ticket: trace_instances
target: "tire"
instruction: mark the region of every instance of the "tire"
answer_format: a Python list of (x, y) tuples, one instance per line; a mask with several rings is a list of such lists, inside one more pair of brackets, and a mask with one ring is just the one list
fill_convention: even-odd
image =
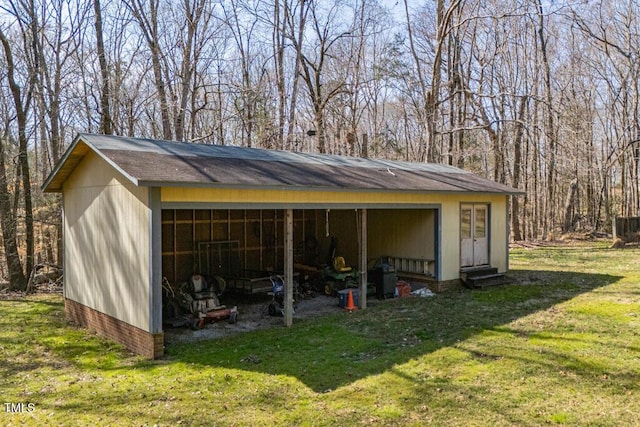
[(229, 319), (229, 323), (232, 324), (238, 323), (237, 322), (238, 315), (237, 311), (233, 311), (235, 312), (231, 312)]
[(180, 317), (182, 313), (179, 306), (175, 301), (171, 300), (166, 303), (164, 308), (163, 311), (163, 319), (175, 319)]
[(334, 296), (336, 292), (336, 286), (335, 282), (331, 281), (327, 281), (325, 284), (324, 293), (329, 296)]

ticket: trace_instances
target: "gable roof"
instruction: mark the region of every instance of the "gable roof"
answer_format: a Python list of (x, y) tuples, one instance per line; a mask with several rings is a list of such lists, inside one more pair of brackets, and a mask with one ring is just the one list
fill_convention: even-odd
[(435, 193), (466, 193), (521, 194), (520, 191), (448, 165), (347, 157), (230, 146), (210, 145), (91, 134), (79, 134), (43, 185), (44, 192), (61, 192), (63, 184), (87, 153), (93, 151), (137, 186), (170, 187), (198, 186), (219, 187), (297, 189), (404, 191)]

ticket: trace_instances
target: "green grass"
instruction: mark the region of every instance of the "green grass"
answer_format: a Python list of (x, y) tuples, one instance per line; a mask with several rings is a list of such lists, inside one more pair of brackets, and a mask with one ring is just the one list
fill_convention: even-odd
[(163, 360), (144, 361), (114, 344), (64, 322), (61, 297), (40, 295), (18, 300), (0, 301), (0, 390), (2, 402), (34, 404), (32, 412), (8, 413), (0, 406), (0, 425), (315, 425), (445, 425), (484, 426), (589, 425), (600, 426), (637, 425), (640, 408), (640, 249), (608, 250), (604, 244), (514, 250), (510, 260), (514, 284), (481, 291), (460, 290), (437, 295), (433, 298), (406, 298), (373, 303), (367, 310), (296, 322), (293, 327), (250, 332), (235, 337), (168, 346)]

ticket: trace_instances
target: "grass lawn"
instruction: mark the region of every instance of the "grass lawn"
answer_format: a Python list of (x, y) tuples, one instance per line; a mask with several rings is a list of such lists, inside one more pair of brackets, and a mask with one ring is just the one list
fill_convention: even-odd
[(512, 250), (511, 261), (513, 284), (486, 290), (461, 290), (440, 294), (432, 298), (405, 298), (377, 303), (364, 311), (295, 322), (293, 327), (250, 332), (230, 338), (167, 346), (165, 359), (145, 362), (112, 343), (64, 322), (62, 298), (54, 295), (35, 295), (24, 299), (0, 301), (0, 425), (245, 425), (249, 426), (300, 425), (402, 425), (485, 426), (592, 425), (603, 426), (638, 425), (640, 421), (640, 249), (609, 250), (604, 242), (585, 245)]

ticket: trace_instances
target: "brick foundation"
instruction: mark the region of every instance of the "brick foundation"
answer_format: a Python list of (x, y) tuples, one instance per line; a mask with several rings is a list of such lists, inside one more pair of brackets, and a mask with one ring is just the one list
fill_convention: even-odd
[(400, 274), (398, 276), (398, 280), (403, 280), (411, 284), (414, 289), (425, 286), (429, 288), (432, 292), (439, 293), (463, 288), (462, 283), (460, 279), (456, 279), (445, 281), (436, 281), (431, 279), (419, 278), (414, 277), (416, 276), (411, 276)]
[(67, 319), (93, 330), (99, 334), (120, 343), (130, 350), (150, 359), (154, 359), (162, 356), (164, 352), (164, 333), (152, 334), (113, 317), (88, 307), (75, 301), (65, 298), (65, 312)]
[(429, 287), (432, 291), (437, 293), (440, 292), (445, 292), (455, 290), (462, 289), (462, 283), (460, 279), (454, 279), (452, 280), (435, 282), (429, 283)]

